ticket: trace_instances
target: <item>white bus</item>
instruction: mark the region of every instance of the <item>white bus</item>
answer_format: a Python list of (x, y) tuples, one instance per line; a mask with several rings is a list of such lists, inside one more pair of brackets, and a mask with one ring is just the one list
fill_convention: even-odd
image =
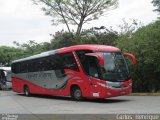
[(12, 88), (11, 75), (11, 67), (0, 67), (0, 89), (4, 90), (7, 89), (11, 89)]

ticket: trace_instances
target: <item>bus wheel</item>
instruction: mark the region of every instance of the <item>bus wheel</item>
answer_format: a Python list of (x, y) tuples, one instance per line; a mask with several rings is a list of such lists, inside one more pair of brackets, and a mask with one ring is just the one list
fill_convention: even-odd
[(30, 96), (30, 92), (28, 86), (24, 86), (24, 93), (26, 96)]
[(83, 96), (82, 98), (82, 92), (79, 87), (76, 86), (72, 88), (71, 91), (71, 95), (72, 99), (77, 100), (75, 101), (79, 101), (82, 100)]
[(2, 84), (0, 84), (0, 90), (2, 90)]

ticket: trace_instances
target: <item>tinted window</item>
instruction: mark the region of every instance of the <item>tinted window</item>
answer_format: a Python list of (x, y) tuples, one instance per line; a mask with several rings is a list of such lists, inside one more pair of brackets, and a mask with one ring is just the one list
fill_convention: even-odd
[(87, 57), (85, 54), (88, 53), (94, 53), (90, 50), (78, 50), (80, 51), (76, 51), (76, 53), (78, 57), (83, 69), (86, 74), (89, 74), (88, 71), (89, 73), (88, 68), (89, 70), (88, 66), (88, 64), (87, 60), (88, 62)]
[(64, 73), (64, 70), (62, 69), (70, 69), (74, 70), (79, 71), (79, 70), (73, 55), (72, 53), (66, 53), (64, 54), (60, 54), (60, 55), (58, 54), (54, 55), (41, 58), (30, 60), (19, 63), (13, 63), (12, 66), (12, 72), (14, 73), (18, 73), (35, 72), (41, 71), (56, 70), (61, 70), (57, 72), (57, 77), (59, 73), (60, 72)]
[(28, 72), (34, 72), (39, 71), (40, 67), (39, 69), (40, 65), (40, 60), (38, 59), (36, 60), (30, 60), (28, 64)]
[(28, 65), (27, 61), (20, 63), (20, 71), (18, 72), (23, 73), (29, 72), (28, 71)]
[(41, 65), (41, 69), (46, 71), (49, 70), (53, 70), (62, 69), (63, 67), (62, 58), (61, 60), (60, 55), (56, 54), (57, 55), (51, 56), (46, 57), (41, 60), (42, 64)]
[(13, 73), (19, 73), (20, 72), (19, 63), (13, 63), (11, 67)]
[(100, 76), (98, 66), (98, 61), (96, 57), (90, 56), (86, 56), (84, 61), (83, 64), (83, 68), (86, 74), (90, 76), (92, 76), (96, 78), (99, 78)]
[(79, 71), (77, 64), (74, 57), (72, 53), (71, 52), (69, 53), (62, 54), (62, 58), (64, 69), (69, 69), (77, 71)]
[(13, 63), (12, 66), (12, 72), (15, 73), (20, 73), (33, 72), (44, 71), (53, 70), (62, 69), (63, 67), (63, 63), (61, 59), (60, 61), (60, 55), (56, 54), (56, 55), (49, 56), (37, 59), (30, 60), (17, 63)]

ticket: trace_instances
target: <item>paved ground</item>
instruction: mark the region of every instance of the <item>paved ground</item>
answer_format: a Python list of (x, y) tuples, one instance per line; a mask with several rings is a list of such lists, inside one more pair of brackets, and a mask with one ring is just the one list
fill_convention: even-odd
[(16, 113), (25, 114), (109, 114), (134, 113), (143, 114), (148, 113), (152, 114), (155, 113), (159, 113), (160, 115), (160, 96), (124, 96), (112, 98), (101, 100), (85, 100), (80, 102), (72, 101), (69, 97), (65, 97), (43, 96), (35, 95), (31, 97), (26, 97), (22, 94), (18, 94), (11, 91), (0, 91), (0, 113), (9, 113), (18, 114)]

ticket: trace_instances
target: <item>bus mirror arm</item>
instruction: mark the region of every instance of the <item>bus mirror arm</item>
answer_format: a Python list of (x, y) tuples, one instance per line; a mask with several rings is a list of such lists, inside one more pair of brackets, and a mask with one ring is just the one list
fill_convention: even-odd
[(124, 56), (127, 57), (131, 58), (133, 64), (136, 64), (137, 62), (136, 58), (133, 54), (127, 53), (123, 53)]
[(88, 54), (84, 54), (88, 56), (93, 56), (97, 58), (101, 67), (105, 66), (104, 65), (104, 61), (103, 56), (99, 53), (86, 53)]
[(104, 66), (104, 60), (102, 55), (99, 55), (98, 58), (101, 68), (102, 67)]

